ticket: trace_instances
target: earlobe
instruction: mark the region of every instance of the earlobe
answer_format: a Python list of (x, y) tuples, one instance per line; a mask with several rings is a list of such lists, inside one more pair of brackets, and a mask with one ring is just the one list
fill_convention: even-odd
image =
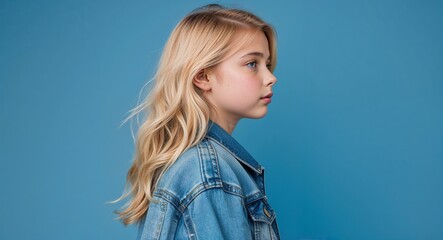
[(194, 77), (193, 82), (194, 85), (204, 91), (207, 91), (211, 90), (211, 85), (209, 80), (204, 69), (202, 69), (202, 70), (198, 72), (196, 76)]

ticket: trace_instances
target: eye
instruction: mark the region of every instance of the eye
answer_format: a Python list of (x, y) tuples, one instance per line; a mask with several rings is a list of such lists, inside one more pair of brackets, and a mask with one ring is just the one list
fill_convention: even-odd
[(256, 61), (252, 61), (246, 64), (246, 65), (251, 68), (257, 68), (257, 62)]
[(272, 68), (272, 64), (269, 63), (265, 66), (270, 70)]

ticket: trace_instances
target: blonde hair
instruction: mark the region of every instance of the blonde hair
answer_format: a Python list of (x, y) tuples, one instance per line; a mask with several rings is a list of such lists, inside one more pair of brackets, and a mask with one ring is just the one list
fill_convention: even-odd
[(154, 77), (155, 84), (149, 94), (144, 101), (132, 110), (130, 115), (125, 121), (135, 116), (143, 113), (144, 121), (139, 127), (133, 164), (127, 174), (127, 185), (125, 194), (116, 201), (132, 196), (122, 210), (117, 212), (125, 225), (136, 223), (143, 218), (153, 197), (153, 193), (160, 178), (182, 153), (202, 140), (206, 133), (211, 114), (214, 109), (204, 97), (201, 91), (193, 83), (193, 79), (201, 70), (215, 66), (224, 60), (239, 44), (233, 44), (235, 38), (242, 31), (251, 29), (263, 32), (268, 39), (272, 72), (276, 63), (276, 48), (275, 33), (272, 27), (256, 16), (244, 10), (225, 8), (219, 5), (212, 4), (195, 10), (188, 15), (176, 26), (166, 44), (156, 73)]

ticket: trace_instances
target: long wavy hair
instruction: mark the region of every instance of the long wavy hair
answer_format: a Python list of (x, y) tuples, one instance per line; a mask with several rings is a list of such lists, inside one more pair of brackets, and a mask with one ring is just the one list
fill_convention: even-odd
[[(274, 29), (270, 25), (251, 13), (243, 10), (226, 8), (215, 4), (211, 4), (195, 10), (181, 20), (172, 32), (165, 46), (154, 79), (154, 85), (145, 99), (130, 111), (130, 115), (125, 121), (135, 116), (143, 118), (138, 130), (134, 160), (132, 165), (127, 174), (127, 183), (124, 194), (114, 202), (129, 198), (123, 209), (116, 212), (125, 225), (136, 223), (142, 219), (146, 213), (153, 197), (153, 193), (160, 178), (182, 153), (202, 140), (206, 133), (211, 114), (214, 109), (208, 101), (204, 98), (201, 90), (193, 84), (193, 80), (201, 70), (214, 67), (247, 42), (246, 30), (262, 31), (267, 38), (269, 45), (272, 72), (276, 63), (276, 38)], [(239, 36), (243, 41), (238, 42)]]

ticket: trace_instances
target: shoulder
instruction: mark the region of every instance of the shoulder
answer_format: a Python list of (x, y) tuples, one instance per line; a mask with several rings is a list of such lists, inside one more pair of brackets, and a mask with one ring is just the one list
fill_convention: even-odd
[(243, 178), (249, 178), (241, 165), (231, 153), (209, 138), (204, 138), (200, 143), (190, 148), (183, 153), (179, 157), (164, 174), (161, 178), (154, 193), (155, 196), (160, 197), (174, 204), (178, 209), (183, 208), (193, 200), (197, 196), (208, 189), (217, 188), (223, 189), (225, 192), (243, 197), (243, 191), (241, 182)]

